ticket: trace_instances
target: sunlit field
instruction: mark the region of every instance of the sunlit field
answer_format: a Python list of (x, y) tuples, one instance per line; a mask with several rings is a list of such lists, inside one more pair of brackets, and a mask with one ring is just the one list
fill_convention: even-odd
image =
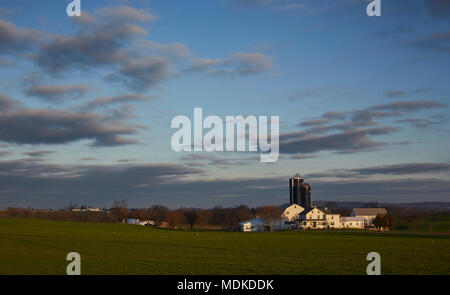
[(378, 252), (381, 256), (381, 274), (450, 274), (450, 236), (441, 234), (421, 234), (402, 232), (383, 233), (307, 231), (298, 231), (263, 233), (252, 233), (209, 231), (193, 231), (158, 229), (145, 226), (99, 223), (77, 223), (15, 218), (0, 218), (0, 274), (65, 274), (67, 265), (66, 254), (73, 251), (81, 253), (81, 274), (365, 274), (367, 265), (366, 256), (368, 252)]

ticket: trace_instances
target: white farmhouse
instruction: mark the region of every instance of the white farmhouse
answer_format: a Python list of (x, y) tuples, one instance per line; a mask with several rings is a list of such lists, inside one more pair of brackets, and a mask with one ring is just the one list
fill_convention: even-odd
[(338, 214), (326, 214), (325, 216), (327, 227), (328, 228), (333, 229), (337, 229), (342, 228), (342, 225), (340, 221), (340, 215)]
[(92, 208), (88, 206), (83, 207), (79, 208), (72, 208), (72, 212), (99, 212), (102, 211), (98, 208)]
[(326, 228), (327, 223), (325, 217), (326, 214), (322, 211), (320, 210), (316, 207), (312, 207), (310, 208), (305, 210), (300, 213), (300, 227), (304, 229), (322, 229)]
[(239, 223), (240, 227), (240, 230), (244, 232), (260, 232), (264, 231), (264, 225), (263, 221), (259, 218), (254, 218), (252, 219), (243, 221)]
[(294, 204), (285, 209), (281, 216), (282, 218), (286, 218), (288, 220), (286, 221), (292, 222), (298, 219), (299, 218), (299, 214), (305, 210), (304, 208), (297, 204)]
[(373, 226), (373, 220), (377, 217), (375, 216), (379, 215), (383, 216), (387, 214), (387, 212), (385, 208), (353, 208), (351, 215), (353, 217), (360, 217), (364, 219), (365, 221), (365, 226)]
[(325, 219), (325, 213), (316, 207), (312, 207), (305, 210), (300, 213), (300, 218), (301, 220), (308, 219), (308, 220), (321, 219), (319, 220)]
[(364, 229), (365, 225), (365, 219), (361, 217), (340, 217), (340, 222), (342, 226), (342, 228), (347, 228)]
[[(348, 217), (340, 216), (341, 214), (327, 213), (314, 206), (310, 208), (306, 209), (297, 204), (293, 204), (286, 208), (279, 219), (272, 221), (269, 226), (271, 230), (279, 231), (280, 230), (286, 230), (298, 228), (303, 229), (364, 229), (371, 225), (374, 218), (379, 214), (387, 214), (386, 209), (382, 208), (354, 208), (352, 212), (352, 216)], [(262, 218), (257, 217), (239, 223), (240, 230), (244, 232), (261, 232), (265, 231), (265, 225), (267, 225)]]

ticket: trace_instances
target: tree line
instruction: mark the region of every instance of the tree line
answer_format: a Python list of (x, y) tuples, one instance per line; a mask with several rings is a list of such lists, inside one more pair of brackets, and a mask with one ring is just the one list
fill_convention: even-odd
[[(260, 217), (268, 224), (275, 220), (280, 218), (282, 213), (282, 208), (278, 206), (263, 206), (251, 208), (246, 205), (242, 205), (231, 207), (225, 207), (219, 206), (209, 209), (187, 208), (183, 207), (176, 209), (171, 209), (162, 205), (154, 205), (147, 208), (129, 208), (126, 201), (114, 201), (111, 208), (102, 210), (98, 212), (82, 211), (72, 212), (72, 205), (64, 209), (58, 210), (40, 210), (29, 208), (16, 208), (12, 207), (0, 211), (0, 216), (57, 220), (58, 221), (87, 222), (105, 222), (109, 223), (126, 222), (130, 218), (136, 218), (142, 220), (153, 220), (157, 225), (164, 223), (173, 228), (201, 228), (233, 230), (237, 229), (239, 222), (256, 217)], [(394, 206), (386, 208), (389, 213), (386, 217), (378, 216), (374, 222), (380, 227), (388, 227), (391, 229), (399, 228), (404, 224), (418, 222), (425, 220), (431, 216), (445, 215), (449, 214), (449, 210), (438, 209), (411, 208)], [(330, 202), (320, 209), (327, 213), (332, 213), (341, 214), (341, 216), (349, 216), (351, 212), (351, 208), (340, 208), (336, 203)], [(369, 202), (364, 207), (377, 207), (376, 202)], [(83, 206), (80, 208), (85, 208), (88, 206)]]
[(162, 205), (154, 205), (148, 208), (129, 208), (125, 200), (120, 201), (114, 201), (111, 208), (102, 210), (98, 212), (82, 211), (72, 211), (72, 206), (59, 210), (39, 210), (31, 208), (17, 208), (11, 207), (4, 210), (0, 211), (0, 215), (11, 217), (15, 217), (45, 219), (61, 221), (86, 222), (107, 222), (111, 223), (124, 222), (131, 218), (143, 220), (151, 220), (158, 224), (165, 223), (172, 227), (181, 228), (185, 227), (192, 228), (235, 229), (241, 221), (259, 216), (264, 218), (269, 221), (280, 218), (282, 212), (280, 207), (276, 206), (264, 206), (253, 208), (243, 205), (228, 207), (217, 206), (211, 209), (185, 208), (171, 209)]

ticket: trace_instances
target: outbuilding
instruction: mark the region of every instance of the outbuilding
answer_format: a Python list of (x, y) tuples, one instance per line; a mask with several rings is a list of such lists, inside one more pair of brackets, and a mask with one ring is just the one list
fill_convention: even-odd
[(363, 218), (365, 222), (365, 226), (373, 226), (373, 220), (377, 217), (375, 216), (379, 215), (383, 216), (387, 214), (387, 210), (384, 208), (353, 208), (352, 212), (351, 213), (351, 217), (359, 217)]
[(264, 225), (263, 221), (259, 218), (254, 218), (252, 219), (243, 221), (239, 223), (240, 227), (240, 230), (244, 232), (263, 232), (264, 230)]
[(364, 229), (365, 225), (365, 219), (361, 217), (341, 217), (340, 220), (340, 222), (342, 226), (342, 228), (347, 228)]

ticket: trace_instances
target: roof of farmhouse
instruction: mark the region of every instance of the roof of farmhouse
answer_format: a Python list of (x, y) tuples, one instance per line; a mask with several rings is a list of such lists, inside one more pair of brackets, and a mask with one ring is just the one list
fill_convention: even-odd
[(312, 207), (307, 209), (306, 209), (299, 214), (301, 215), (305, 215), (314, 210), (315, 209), (316, 209), (320, 212), (322, 213), (324, 212), (316, 207)]
[(354, 208), (353, 211), (355, 216), (368, 216), (381, 214), (382, 215), (388, 214), (385, 208)]

